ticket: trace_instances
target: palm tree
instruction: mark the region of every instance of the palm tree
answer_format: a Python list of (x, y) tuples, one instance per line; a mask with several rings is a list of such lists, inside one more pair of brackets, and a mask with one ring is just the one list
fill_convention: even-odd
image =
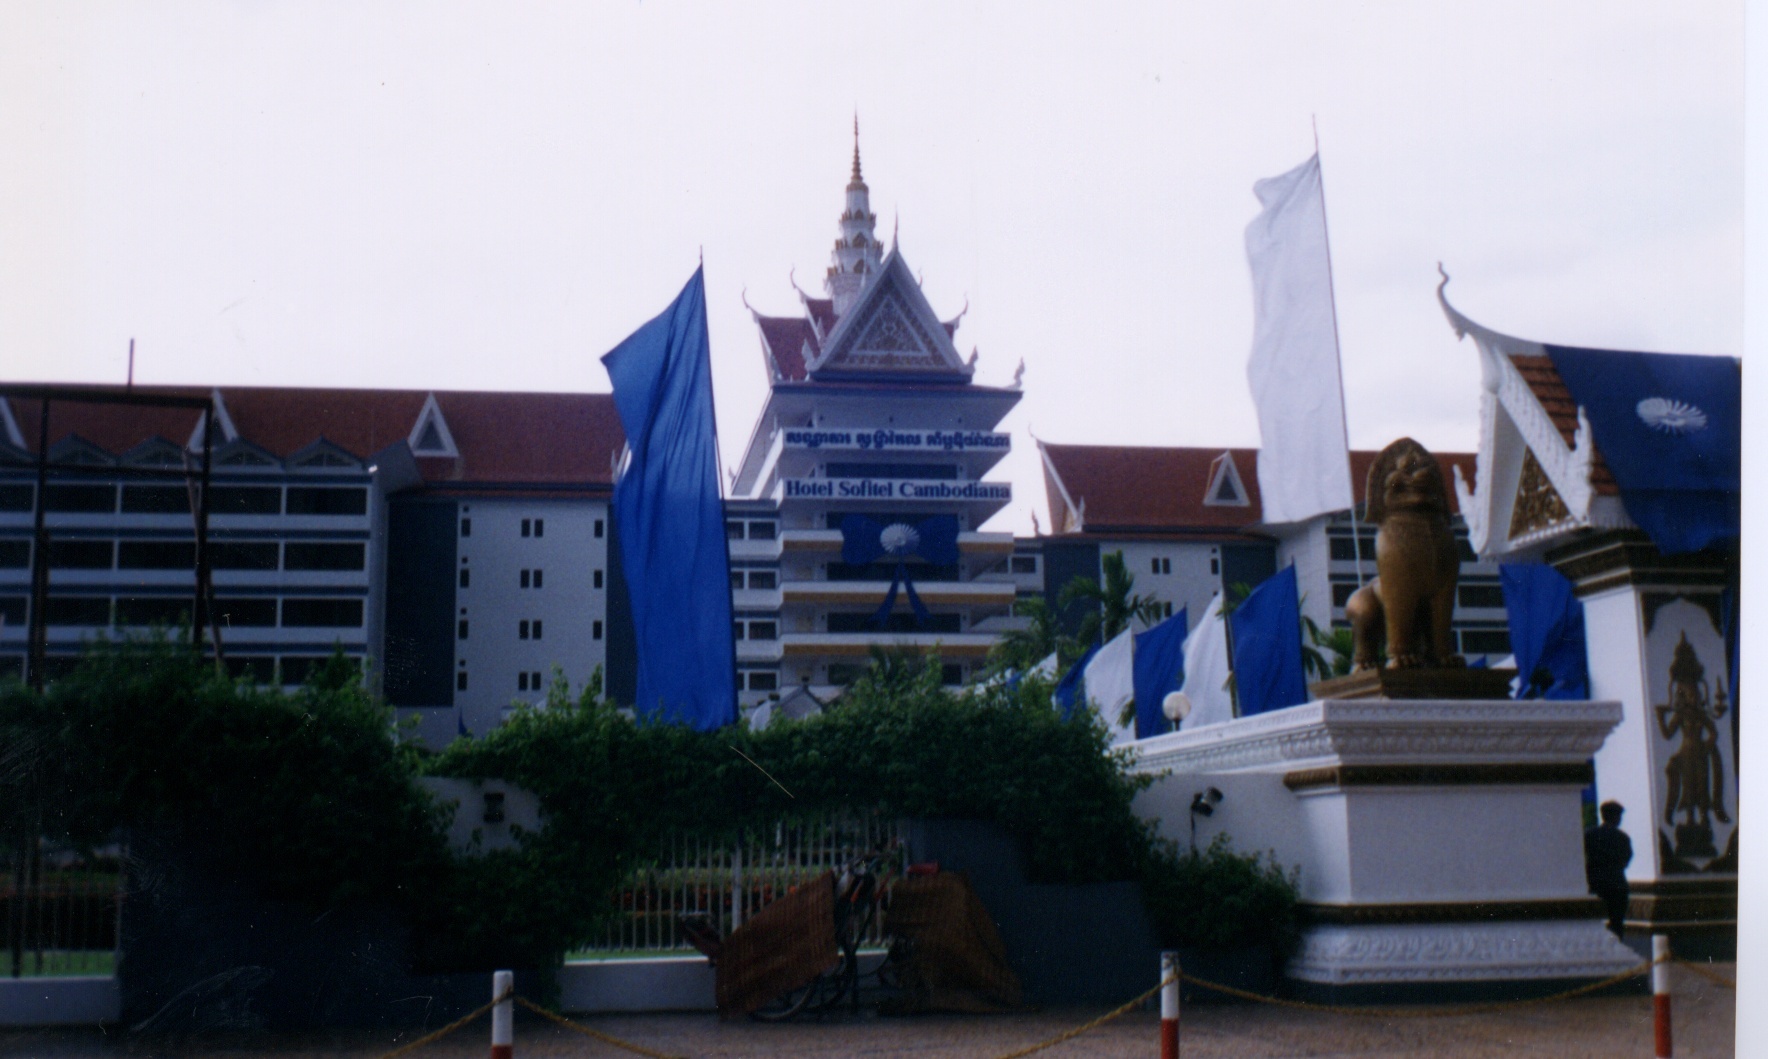
[(989, 672), (995, 674), (1017, 671), (1029, 671), (1053, 652), (1066, 657), (1077, 653), (1062, 633), (1056, 611), (1052, 610), (1044, 598), (1033, 596), (1014, 603), (1014, 615), (1030, 620), (1026, 628), (1012, 630), (1004, 634), (990, 650)]
[(1058, 596), (1058, 612), (1066, 614), (1075, 603), (1086, 605), (1087, 611), (1080, 623), (1077, 639), (1080, 643), (1105, 642), (1116, 636), (1137, 617), (1150, 625), (1158, 620), (1157, 603), (1152, 598), (1133, 594), (1134, 577), (1129, 572), (1122, 552), (1118, 551), (1102, 556), (1103, 585), (1091, 577), (1076, 577), (1066, 584)]

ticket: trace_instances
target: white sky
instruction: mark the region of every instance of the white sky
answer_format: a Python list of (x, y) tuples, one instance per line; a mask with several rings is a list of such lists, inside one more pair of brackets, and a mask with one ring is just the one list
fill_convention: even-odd
[(0, 362), (10, 379), (121, 382), (132, 335), (139, 382), (607, 391), (599, 356), (670, 301), (704, 253), (725, 463), (735, 463), (766, 390), (757, 337), (740, 299), (779, 315), (796, 307), (787, 272), (817, 295), (840, 213), (855, 107), (881, 235), (899, 218), (903, 252), (942, 317), (970, 304), (957, 343), (981, 348), (978, 382), (1005, 384), (1024, 358), (1026, 398), (1013, 416), (1015, 504), (993, 526), (1026, 532), (1045, 499), (1027, 427), (1051, 442), (1252, 446), (1259, 439), (1244, 375), (1252, 319), (1242, 231), (1257, 209), (1250, 184), (1303, 161), (1319, 119), (1352, 445), (1375, 448), (1405, 433), (1441, 450), (1474, 448), (1478, 401), (1475, 351), (1454, 339), (1433, 299), (1438, 259), (1449, 267), (1456, 306), (1493, 329), (1564, 344), (1742, 355), (1743, 18), (1741, 5), (1644, 2), (1289, 3), (1064, 5), (607, 3), (16, 3), (0, 7)]

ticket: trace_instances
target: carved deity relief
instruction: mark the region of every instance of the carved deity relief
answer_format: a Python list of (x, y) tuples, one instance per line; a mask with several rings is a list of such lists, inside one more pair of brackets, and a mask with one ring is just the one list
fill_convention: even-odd
[(1661, 868), (1666, 872), (1735, 870), (1735, 827), (1736, 770), (1723, 639), (1709, 609), (1684, 598), (1647, 608), (1648, 669), (1651, 681), (1647, 707), (1661, 785), (1656, 793)]
[(1570, 517), (1569, 511), (1535, 456), (1533, 451), (1525, 448), (1524, 457), (1512, 510), (1509, 538), (1513, 540), (1527, 533), (1559, 524)]

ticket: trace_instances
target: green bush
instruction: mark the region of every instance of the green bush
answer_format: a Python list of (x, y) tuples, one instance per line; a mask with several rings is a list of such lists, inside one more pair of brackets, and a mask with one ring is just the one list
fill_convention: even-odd
[(1163, 947), (1230, 950), (1253, 945), (1269, 945), (1280, 961), (1292, 951), (1301, 931), (1297, 868), (1286, 873), (1273, 857), (1234, 853), (1228, 834), (1219, 834), (1203, 852), (1194, 849), (1181, 853), (1173, 843), (1162, 842), (1151, 848), (1142, 879), (1145, 903)]

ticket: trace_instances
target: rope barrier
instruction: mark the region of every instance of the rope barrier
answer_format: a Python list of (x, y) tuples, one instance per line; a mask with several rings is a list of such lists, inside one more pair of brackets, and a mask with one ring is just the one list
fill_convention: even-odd
[(489, 1012), (498, 1004), (511, 998), (513, 994), (513, 989), (498, 995), (490, 1002), (431, 1033), (410, 1042), (378, 1057), (378, 1059), (395, 1059), (423, 1046), (434, 1042), (464, 1027)]
[(687, 1059), (684, 1057), (650, 1049), (588, 1027), (549, 1010), (518, 995), (515, 999), (517, 1004), (555, 1023), (606, 1044), (652, 1059)]
[(1736, 985), (1735, 981), (1709, 969), (1697, 962), (1678, 959), (1675, 963), (1723, 987), (1735, 990)]
[(995, 1059), (1018, 1059), (1066, 1042), (1124, 1015), (1150, 998), (1180, 976), (1174, 975), (1166, 978), (1155, 986), (1110, 1012), (1078, 1027), (1073, 1028), (1047, 1040), (1000, 1056)]
[(1188, 983), (1239, 998), (1292, 1009), (1366, 1017), (1395, 1018), (1433, 1018), (1485, 1013), (1569, 999), (1604, 989), (1645, 973), (1660, 960), (1644, 962), (1628, 970), (1601, 980), (1545, 996), (1487, 1003), (1420, 1008), (1371, 1007), (1324, 1004), (1269, 996), (1182, 974), (1182, 979)]

